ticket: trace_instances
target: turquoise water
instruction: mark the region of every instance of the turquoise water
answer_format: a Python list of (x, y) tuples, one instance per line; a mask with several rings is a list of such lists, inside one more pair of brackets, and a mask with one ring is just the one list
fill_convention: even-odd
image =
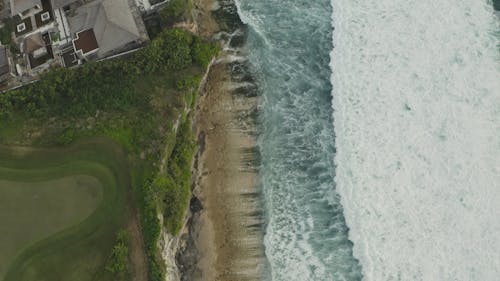
[(269, 279), (286, 281), (361, 280), (360, 266), (352, 254), (352, 246), (347, 237), (347, 229), (338, 196), (335, 191), (334, 176), (334, 160), (335, 150), (332, 114), (329, 57), (332, 46), (331, 10), (329, 0), (237, 0), (241, 20), (249, 26), (247, 46), (250, 62), (254, 68), (262, 95), (259, 108), (262, 125), (262, 133), (259, 140), (262, 157), (261, 179), (264, 191), (267, 225), (265, 238), (266, 254), (270, 264)]

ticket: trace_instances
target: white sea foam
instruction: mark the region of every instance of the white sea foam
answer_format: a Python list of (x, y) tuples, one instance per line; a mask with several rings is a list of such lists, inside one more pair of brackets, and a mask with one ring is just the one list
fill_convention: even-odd
[(332, 120), (329, 54), (332, 47), (329, 0), (240, 0), (236, 2), (242, 22), (248, 25), (247, 44), (249, 67), (254, 74), (260, 94), (259, 99), (259, 147), (262, 165), (259, 174), (263, 192), (266, 226), (264, 241), (269, 264), (267, 280), (280, 281), (352, 281), (361, 279), (361, 269), (352, 254), (352, 245), (347, 237), (347, 229), (338, 196), (328, 200), (330, 195), (335, 195), (333, 156), (335, 152)]
[(334, 50), (331, 57), (334, 117), (337, 151), (336, 160), (337, 170), (336, 181), (350, 231), (349, 236), (354, 244), (354, 254), (361, 262), (365, 280), (500, 280), (500, 74), (498, 44), (498, 23), (493, 14), (493, 9), (486, 1), (474, 0), (409, 1), (403, 0), (333, 0)]

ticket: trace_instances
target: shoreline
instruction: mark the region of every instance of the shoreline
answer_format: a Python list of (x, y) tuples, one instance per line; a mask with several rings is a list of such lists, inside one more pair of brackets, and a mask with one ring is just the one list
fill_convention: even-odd
[(246, 124), (239, 119), (241, 113), (252, 111), (256, 104), (256, 97), (250, 98), (246, 97), (234, 98), (233, 93), (224, 86), (227, 82), (227, 64), (215, 65), (203, 97), (202, 105), (197, 119), (200, 135), (204, 135), (204, 151), (199, 158), (197, 178), (194, 193), (201, 202), (203, 207), (195, 221), (196, 232), (195, 243), (199, 252), (198, 268), (202, 274), (199, 279), (195, 276), (191, 280), (255, 280), (262, 276), (260, 265), (264, 264), (263, 255), (263, 235), (261, 229), (262, 224), (257, 187), (257, 171), (246, 161), (247, 152), (255, 147), (255, 140), (253, 136), (254, 126)]
[[(177, 260), (181, 273), (181, 280), (198, 280), (205, 281), (222, 280), (260, 280), (264, 275), (265, 259), (263, 241), (263, 224), (261, 200), (258, 182), (258, 156), (256, 146), (256, 126), (254, 117), (257, 105), (256, 85), (249, 88), (248, 75), (239, 78), (234, 69), (246, 70), (246, 64), (230, 60), (230, 56), (240, 56), (239, 50), (223, 50), (211, 67), (206, 80), (200, 91), (197, 113), (194, 126), (198, 140), (199, 150), (195, 160), (193, 178), (193, 195), (190, 206), (190, 215), (186, 226), (183, 245), (177, 255)], [(221, 7), (212, 0), (201, 0), (196, 3), (198, 16), (203, 15), (198, 23), (211, 23), (198, 29), (201, 34), (215, 36), (236, 31), (231, 29), (227, 21), (233, 19), (216, 19), (212, 7)], [(225, 45), (232, 45), (230, 41)]]

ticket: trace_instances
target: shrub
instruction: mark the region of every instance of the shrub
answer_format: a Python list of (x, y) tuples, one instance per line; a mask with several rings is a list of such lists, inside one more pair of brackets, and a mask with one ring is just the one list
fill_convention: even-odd
[(190, 10), (190, 0), (170, 0), (166, 6), (159, 12), (161, 20), (167, 25), (170, 25), (174, 23), (185, 19), (189, 16)]
[(160, 178), (157, 182), (164, 194), (163, 201), (166, 207), (164, 213), (164, 224), (168, 231), (173, 235), (177, 235), (181, 229), (184, 217), (189, 204), (191, 183), (191, 164), (196, 145), (193, 140), (191, 129), (191, 119), (188, 118), (179, 126), (177, 135), (176, 142), (168, 163), (168, 169), (166, 178)]
[(217, 48), (186, 31), (179, 29), (171, 29), (163, 32), (147, 46), (127, 59), (118, 59), (99, 62), (92, 62), (75, 69), (54, 68), (43, 74), (38, 82), (4, 94), (0, 98), (0, 117), (9, 117), (16, 111), (30, 118), (41, 118), (50, 116), (75, 117), (94, 114), (98, 110), (106, 111), (125, 110), (134, 107), (147, 105), (150, 99), (150, 95), (135, 91), (133, 86), (142, 75), (153, 73), (165, 73), (187, 68), (194, 62), (205, 67), (216, 52)]
[(209, 43), (204, 41), (201, 38), (197, 37), (193, 40), (192, 53), (193, 62), (201, 66), (206, 67), (207, 67), (213, 57), (215, 57), (219, 51), (219, 49), (217, 45)]
[(128, 233), (124, 230), (120, 230), (117, 235), (116, 243), (108, 260), (108, 264), (106, 266), (106, 270), (111, 273), (117, 275), (122, 275), (128, 271), (128, 256), (129, 252), (128, 245)]
[(148, 273), (151, 281), (157, 281), (164, 280), (165, 270), (161, 265), (162, 264), (158, 256), (157, 249), (157, 245), (161, 232), (161, 225), (158, 216), (158, 212), (156, 198), (156, 194), (149, 179), (140, 191), (140, 219), (143, 236), (146, 252), (148, 267)]

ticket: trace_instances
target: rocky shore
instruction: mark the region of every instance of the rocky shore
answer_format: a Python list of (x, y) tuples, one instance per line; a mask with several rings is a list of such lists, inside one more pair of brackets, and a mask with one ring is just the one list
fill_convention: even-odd
[(193, 281), (200, 280), (212, 281), (217, 280), (261, 280), (264, 273), (263, 222), (259, 187), (257, 175), (259, 164), (258, 149), (256, 149), (256, 132), (257, 88), (250, 73), (241, 47), (244, 42), (245, 28), (238, 18), (234, 4), (231, 0), (196, 0), (195, 5), (195, 16), (198, 32), (206, 36), (211, 35), (222, 42), (224, 46), (221, 56), (213, 63), (201, 89), (195, 122), (195, 127), (198, 137), (199, 150), (194, 165), (193, 194), (188, 219), (176, 258), (180, 273), (179, 279)]

